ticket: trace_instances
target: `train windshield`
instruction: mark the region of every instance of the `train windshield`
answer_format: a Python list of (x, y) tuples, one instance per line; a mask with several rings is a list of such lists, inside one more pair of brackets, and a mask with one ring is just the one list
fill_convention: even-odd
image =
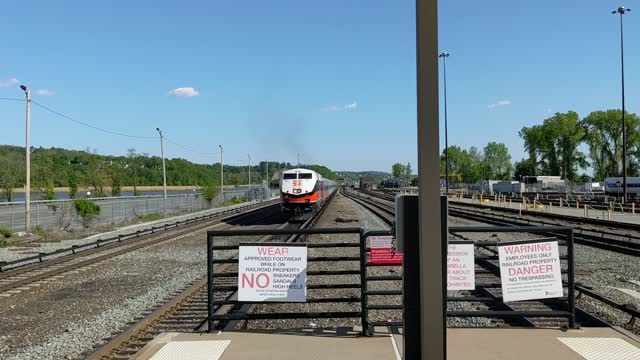
[(299, 173), (299, 174), (298, 178), (301, 179), (312, 179), (312, 173)]
[(283, 179), (296, 179), (296, 174), (294, 173), (287, 173), (283, 174)]

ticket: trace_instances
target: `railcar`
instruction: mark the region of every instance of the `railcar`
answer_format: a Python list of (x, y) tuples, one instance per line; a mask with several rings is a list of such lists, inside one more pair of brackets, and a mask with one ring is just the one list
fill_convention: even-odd
[(299, 168), (282, 171), (280, 179), (281, 209), (283, 215), (300, 219), (310, 217), (324, 205), (326, 200), (335, 187), (335, 182), (324, 178), (318, 173), (312, 170)]
[[(622, 196), (624, 192), (623, 177), (610, 177), (605, 179), (605, 191), (606, 195), (617, 196)], [(626, 177), (627, 181), (627, 192), (633, 197), (640, 197), (640, 177), (630, 177)]]

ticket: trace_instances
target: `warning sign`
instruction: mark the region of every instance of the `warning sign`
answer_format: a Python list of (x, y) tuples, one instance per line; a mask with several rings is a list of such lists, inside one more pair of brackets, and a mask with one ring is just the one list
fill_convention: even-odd
[(475, 290), (475, 276), (474, 253), (474, 244), (465, 244), (450, 242), (448, 246), (447, 261), (447, 290)]
[(239, 245), (239, 254), (238, 300), (250, 302), (306, 302), (307, 248), (305, 244), (273, 244), (249, 245)]
[(499, 259), (503, 298), (505, 302), (559, 297), (563, 295), (560, 260), (557, 241), (540, 240), (536, 241), (514, 242), (499, 244)]
[(389, 235), (385, 236), (370, 236), (367, 238), (368, 242), (368, 244), (367, 244), (369, 248), (392, 248), (393, 246), (393, 237)]
[(398, 265), (402, 264), (403, 257), (403, 253), (399, 253), (393, 248), (370, 248), (370, 262), (373, 264)]

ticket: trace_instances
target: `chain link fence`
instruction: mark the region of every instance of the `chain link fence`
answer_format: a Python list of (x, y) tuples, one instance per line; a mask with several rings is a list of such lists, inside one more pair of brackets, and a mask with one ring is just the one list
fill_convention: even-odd
[[(166, 201), (162, 195), (97, 198), (88, 199), (100, 206), (100, 213), (94, 217), (88, 222), (88, 226), (114, 225), (142, 218), (146, 215), (153, 214), (164, 216), (195, 211), (243, 202), (270, 199), (279, 195), (279, 189), (269, 189), (265, 187), (257, 187), (250, 189), (224, 189), (224, 199), (220, 196), (210, 202), (204, 199), (200, 193), (177, 195), (168, 195)], [(83, 220), (76, 210), (74, 204), (74, 200), (65, 199), (51, 201), (43, 200), (31, 201), (31, 220), (32, 228), (37, 226), (44, 230), (63, 229), (75, 229), (83, 227)], [(24, 202), (12, 202), (10, 203), (0, 203), (0, 227), (8, 228), (15, 232), (25, 232), (25, 207)]]

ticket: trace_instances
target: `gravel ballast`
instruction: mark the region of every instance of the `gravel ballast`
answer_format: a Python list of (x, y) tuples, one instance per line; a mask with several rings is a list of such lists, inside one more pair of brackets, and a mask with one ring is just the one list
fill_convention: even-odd
[[(72, 359), (79, 358), (101, 340), (126, 327), (128, 323), (143, 315), (192, 282), (206, 276), (206, 237), (204, 229), (171, 241), (151, 246), (103, 261), (92, 267), (67, 273), (58, 279), (46, 282), (39, 286), (2, 299), (3, 306), (0, 310), (0, 359)], [(262, 221), (263, 224), (252, 228), (272, 228), (281, 218), (276, 210), (270, 221)], [(219, 229), (229, 226), (222, 224), (214, 228)]]

